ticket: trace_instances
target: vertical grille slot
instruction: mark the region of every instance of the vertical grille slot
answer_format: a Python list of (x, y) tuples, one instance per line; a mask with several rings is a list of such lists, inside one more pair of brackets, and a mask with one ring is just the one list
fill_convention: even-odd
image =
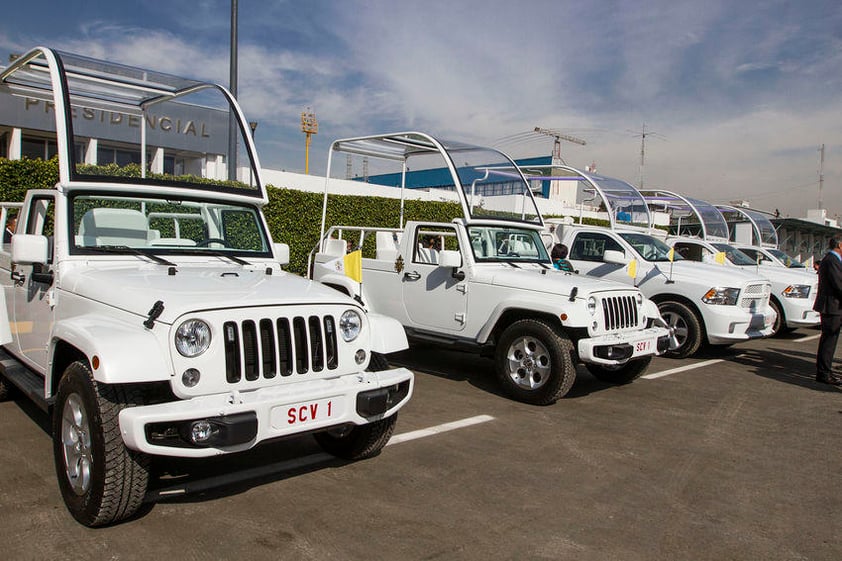
[(282, 376), (288, 376), (292, 374), (293, 370), (293, 361), (290, 323), (287, 318), (279, 318), (277, 321), (277, 337), (279, 364), (279, 371)]
[(255, 322), (251, 320), (247, 320), (242, 323), (242, 343), (244, 363), (245, 379), (251, 381), (259, 379), (258, 364), (257, 334)]
[(229, 383), (234, 383), (239, 382), (241, 378), (240, 358), (239, 332), (235, 322), (228, 321), (223, 324), (225, 359), (226, 378)]
[(303, 317), (295, 317), (293, 320), (293, 327), (292, 332), (295, 357), (295, 362), (296, 372), (300, 374), (306, 373), (309, 367), (308, 354), (308, 340), (306, 324)]
[(327, 364), (327, 368), (332, 370), (338, 367), (338, 350), (335, 323), (332, 316), (325, 316), (324, 321), (325, 344)]
[(604, 324), (606, 330), (626, 329), (636, 327), (639, 321), (638, 310), (636, 305), (634, 296), (622, 296), (620, 297), (611, 297), (602, 299)]
[(275, 335), (271, 319), (261, 319), (259, 324), (260, 330), (260, 342), (262, 358), (262, 369), (264, 378), (272, 378), (276, 376), (277, 372), (277, 368), (275, 350)]
[(321, 323), (318, 316), (309, 316), (308, 322), (310, 337), (312, 361), (312, 370), (318, 372), (324, 370), (324, 357), (323, 336), (321, 328)]

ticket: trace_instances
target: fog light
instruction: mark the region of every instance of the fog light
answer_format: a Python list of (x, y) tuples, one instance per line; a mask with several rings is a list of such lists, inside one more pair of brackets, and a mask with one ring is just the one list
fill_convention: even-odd
[(597, 330), (598, 328), (598, 322), (596, 321), (595, 320), (592, 324), (592, 328), (593, 330)]
[(185, 371), (182, 376), (182, 382), (185, 387), (189, 388), (193, 388), (199, 383), (201, 376), (200, 372), (194, 368), (190, 368)]
[(191, 423), (190, 439), (193, 444), (201, 444), (208, 441), (214, 434), (215, 430), (213, 425), (206, 420), (201, 420)]
[(356, 351), (355, 356), (355, 360), (358, 365), (362, 364), (365, 362), (366, 358), (366, 351), (362, 349), (360, 349)]

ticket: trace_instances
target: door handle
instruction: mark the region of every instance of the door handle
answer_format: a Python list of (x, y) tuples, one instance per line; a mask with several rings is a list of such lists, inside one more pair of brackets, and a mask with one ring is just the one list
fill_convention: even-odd
[(418, 280), (421, 278), (421, 274), (415, 271), (410, 272), (404, 273), (403, 278), (406, 280)]
[(15, 285), (22, 285), (25, 281), (25, 275), (17, 271), (12, 270), (14, 271), (11, 271), (11, 278), (13, 281)]

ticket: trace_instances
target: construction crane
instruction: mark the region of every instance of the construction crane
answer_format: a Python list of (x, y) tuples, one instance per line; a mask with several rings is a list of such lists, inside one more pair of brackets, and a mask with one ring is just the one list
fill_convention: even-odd
[(536, 126), (533, 132), (553, 137), (554, 141), (552, 156), (552, 161), (553, 165), (565, 163), (561, 155), (561, 142), (562, 140), (585, 146), (586, 145), (586, 141), (570, 135), (565, 134), (557, 130), (544, 128)]
[(318, 123), (315, 114), (308, 108), (301, 113), (301, 131), (305, 133), (306, 137), (305, 150), (305, 174), (309, 174), (309, 151), (311, 143), (311, 136), (318, 133)]

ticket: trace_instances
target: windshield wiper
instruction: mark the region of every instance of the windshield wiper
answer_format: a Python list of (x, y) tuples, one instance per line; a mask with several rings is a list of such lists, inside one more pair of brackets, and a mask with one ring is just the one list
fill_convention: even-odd
[(80, 249), (88, 250), (93, 252), (117, 254), (122, 253), (129, 253), (137, 256), (146, 257), (162, 265), (175, 267), (177, 265), (151, 252), (140, 251), (139, 249), (123, 245), (108, 245), (104, 246), (99, 246), (83, 247)]
[(228, 254), (224, 252), (209, 250), (211, 251), (202, 251), (202, 255), (207, 254), (214, 256), (226, 258), (232, 261), (237, 264), (245, 266), (252, 265), (248, 262), (233, 255)]

